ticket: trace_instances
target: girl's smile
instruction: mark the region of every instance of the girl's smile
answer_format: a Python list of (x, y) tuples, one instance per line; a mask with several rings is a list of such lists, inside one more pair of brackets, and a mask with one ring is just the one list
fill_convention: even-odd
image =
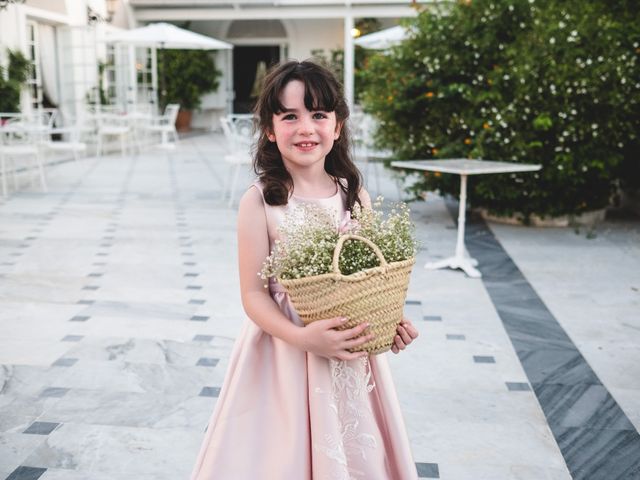
[(319, 143), (313, 142), (301, 142), (294, 145), (303, 151), (310, 151), (315, 148), (318, 144)]

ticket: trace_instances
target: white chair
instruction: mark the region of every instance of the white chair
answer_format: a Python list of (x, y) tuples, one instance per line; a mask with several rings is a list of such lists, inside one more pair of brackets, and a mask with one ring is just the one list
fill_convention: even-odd
[(59, 113), (58, 109), (54, 108), (43, 108), (38, 110), (37, 111), (37, 115), (41, 118), (42, 124), (47, 126), (50, 129), (54, 128), (57, 122), (59, 117)]
[(50, 136), (41, 144), (46, 152), (68, 152), (72, 154), (75, 161), (78, 162), (80, 154), (85, 154), (87, 150), (87, 143), (80, 140), (82, 132), (90, 132), (94, 130), (88, 126), (82, 126), (78, 124), (68, 127), (62, 127), (52, 128), (49, 133), (52, 134), (59, 134), (64, 136), (63, 140), (52, 141)]
[[(164, 114), (160, 117), (152, 118), (150, 124), (143, 125), (143, 129), (151, 134), (156, 133), (160, 133), (161, 137), (161, 146), (167, 148), (172, 148), (176, 146), (179, 139), (175, 124), (179, 112), (180, 106), (179, 104), (168, 104), (165, 108)], [(171, 134), (173, 138), (173, 143), (168, 142), (168, 135)]]
[(97, 112), (95, 119), (97, 123), (97, 142), (96, 157), (101, 157), (103, 152), (104, 144), (105, 139), (109, 137), (119, 137), (120, 143), (120, 149), (124, 158), (127, 154), (127, 141), (130, 131), (130, 127), (125, 116), (116, 114)]
[[(2, 193), (4, 197), (8, 197), (8, 191), (7, 178), (10, 173), (13, 179), (13, 187), (17, 192), (18, 186), (17, 173), (29, 172), (31, 169), (38, 174), (42, 190), (47, 192), (47, 187), (43, 163), (38, 145), (39, 136), (42, 131), (41, 129), (35, 130), (33, 125), (29, 126), (19, 120), (6, 122), (0, 129), (0, 174), (2, 177)], [(22, 159), (32, 159), (33, 166), (31, 167), (23, 163), (17, 163)]]
[(229, 177), (229, 181), (224, 185), (229, 185), (227, 189), (223, 190), (222, 197), (224, 200), (228, 195), (228, 206), (232, 208), (234, 200), (239, 174), (244, 165), (251, 165), (252, 161), (250, 150), (252, 141), (253, 127), (253, 117), (236, 117), (234, 122), (233, 116), (227, 116), (220, 119), (227, 146), (227, 152), (223, 157), (225, 162), (230, 164)]

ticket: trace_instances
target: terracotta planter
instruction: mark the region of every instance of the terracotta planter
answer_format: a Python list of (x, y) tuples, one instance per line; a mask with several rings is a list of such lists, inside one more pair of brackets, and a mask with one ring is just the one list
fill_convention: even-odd
[(176, 129), (179, 131), (189, 131), (191, 127), (192, 115), (192, 111), (180, 109), (176, 121)]
[[(582, 226), (593, 226), (605, 220), (606, 209), (600, 209), (576, 215), (565, 215), (558, 217), (543, 217), (533, 214), (530, 217), (530, 226), (537, 227), (567, 227), (575, 225)], [(486, 220), (497, 223), (516, 225), (523, 225), (523, 215), (503, 216), (498, 216), (490, 214), (484, 209), (479, 209), (481, 216)]]

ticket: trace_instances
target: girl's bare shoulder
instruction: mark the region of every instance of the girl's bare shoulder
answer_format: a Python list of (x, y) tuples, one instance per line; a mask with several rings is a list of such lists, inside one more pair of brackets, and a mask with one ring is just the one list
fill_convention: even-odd
[(258, 216), (264, 217), (264, 205), (261, 191), (259, 189), (256, 185), (251, 185), (242, 196), (239, 202), (239, 207), (238, 214), (239, 218), (246, 217), (254, 218)]
[(363, 187), (358, 191), (358, 196), (360, 200), (363, 207), (371, 208), (371, 199), (369, 194), (366, 189)]

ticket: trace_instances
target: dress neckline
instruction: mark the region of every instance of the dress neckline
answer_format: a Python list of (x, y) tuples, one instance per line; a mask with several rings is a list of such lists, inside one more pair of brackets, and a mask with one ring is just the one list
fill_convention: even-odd
[(339, 195), (340, 191), (340, 188), (337, 181), (335, 183), (336, 188), (336, 192), (331, 196), (327, 197), (306, 197), (297, 195), (292, 193), (290, 197), (301, 200), (330, 200), (334, 198)]

